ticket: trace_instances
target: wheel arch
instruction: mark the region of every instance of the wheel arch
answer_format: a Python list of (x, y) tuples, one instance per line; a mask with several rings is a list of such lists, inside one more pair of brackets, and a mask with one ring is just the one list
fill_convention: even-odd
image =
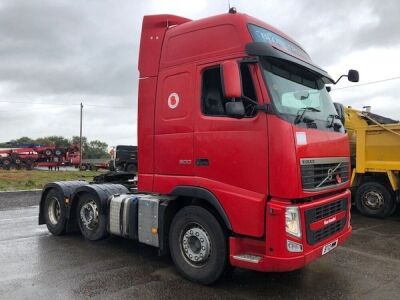
[(161, 204), (160, 209), (159, 224), (163, 226), (159, 226), (159, 243), (160, 247), (159, 249), (160, 255), (165, 255), (169, 252), (168, 241), (169, 229), (173, 219), (177, 212), (186, 206), (193, 205), (201, 206), (211, 212), (217, 219), (221, 225), (228, 231), (232, 231), (232, 226), (226, 213), (216, 196), (208, 190), (200, 187), (190, 186), (176, 186), (170, 194), (170, 195), (175, 197), (170, 200)]
[[(210, 191), (204, 188), (192, 186), (176, 186), (170, 195), (177, 196), (177, 199), (187, 199), (187, 198), (191, 199), (191, 204), (193, 204), (201, 206), (205, 204), (207, 207), (207, 205), (211, 208), (217, 213), (217, 217), (219, 217), (225, 226), (229, 231), (232, 231), (232, 227), (229, 219), (224, 209), (220, 203), (217, 197)], [(202, 203), (203, 200), (207, 203)]]
[[(48, 193), (52, 190), (56, 190), (63, 199), (61, 200), (66, 201), (67, 198), (69, 203), (75, 190), (80, 187), (84, 185), (87, 185), (89, 183), (82, 181), (66, 181), (64, 182), (54, 182), (46, 184), (43, 189), (42, 192), (39, 205), (39, 225), (44, 224), (45, 224), (44, 209), (44, 204)], [(67, 209), (67, 218), (69, 218), (69, 212)]]

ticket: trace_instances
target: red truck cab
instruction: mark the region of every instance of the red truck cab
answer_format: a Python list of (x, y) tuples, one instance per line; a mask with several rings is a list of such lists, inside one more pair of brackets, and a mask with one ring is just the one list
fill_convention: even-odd
[[(49, 183), (43, 188), (39, 211), (39, 224), (46, 224), (51, 234), (58, 235), (79, 230), (85, 238), (92, 241), (99, 240), (110, 234), (134, 240), (158, 248), (161, 255), (169, 252), (179, 272), (188, 279), (204, 284), (215, 282), (229, 265), (262, 271), (289, 271), (301, 268), (344, 242), (350, 236), (349, 146), (342, 122), (330, 98), (328, 84), (337, 83), (325, 71), (315, 65), (302, 47), (280, 31), (252, 17), (233, 12), (196, 21), (170, 15), (145, 16), (143, 20), (139, 59), (138, 136), (138, 183), (129, 173), (95, 178), (94, 182), (68, 181)], [(358, 72), (351, 70), (347, 76), (350, 81), (358, 81)]]
[(172, 195), (212, 202), (219, 220), (229, 235), (229, 260), (232, 265), (262, 271), (288, 271), (300, 268), (344, 242), (350, 235), (349, 149), (348, 140), (325, 85), (335, 82), (325, 71), (315, 65), (302, 47), (278, 29), (245, 14), (229, 13), (195, 21), (172, 15), (145, 16), (143, 20), (139, 59), (138, 134), (138, 191)]

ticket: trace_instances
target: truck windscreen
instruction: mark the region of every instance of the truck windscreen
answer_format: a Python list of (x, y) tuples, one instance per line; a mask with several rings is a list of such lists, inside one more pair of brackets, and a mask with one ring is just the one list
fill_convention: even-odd
[(330, 96), (320, 75), (312, 72), (295, 64), (290, 63), (278, 59), (268, 58), (262, 58), (261, 63), (265, 80), (276, 112), (290, 122), (298, 126), (330, 131), (338, 131), (343, 132), (344, 128), (340, 121)]

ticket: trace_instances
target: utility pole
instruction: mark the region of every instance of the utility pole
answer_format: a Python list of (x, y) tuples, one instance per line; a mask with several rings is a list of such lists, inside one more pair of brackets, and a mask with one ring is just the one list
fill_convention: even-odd
[(82, 157), (83, 153), (82, 144), (82, 125), (83, 109), (83, 105), (81, 101), (80, 106), (80, 155), (79, 166), (79, 170), (82, 170)]

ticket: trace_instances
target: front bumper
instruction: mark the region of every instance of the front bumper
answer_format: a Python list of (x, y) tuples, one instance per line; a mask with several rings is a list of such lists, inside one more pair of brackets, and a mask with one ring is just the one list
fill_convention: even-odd
[[(352, 228), (350, 224), (350, 211), (351, 203), (349, 190), (345, 192), (331, 196), (309, 203), (298, 205), (301, 213), (302, 238), (298, 239), (287, 235), (285, 230), (284, 217), (285, 206), (287, 206), (288, 202), (273, 199), (268, 203), (266, 221), (266, 240), (259, 240), (237, 237), (230, 237), (230, 263), (234, 266), (265, 272), (281, 272), (292, 271), (303, 267), (322, 256), (322, 251), (324, 246), (337, 240), (340, 247), (351, 235)], [(307, 225), (305, 221), (305, 211), (331, 203), (341, 199), (347, 199), (346, 222), (342, 230), (317, 243), (311, 245), (307, 242), (306, 229)], [(300, 244), (304, 247), (302, 252), (289, 252), (285, 243), (289, 240)], [(250, 260), (244, 259), (243, 254), (249, 255), (255, 259)]]
[[(308, 252), (298, 256), (292, 257), (288, 257), (270, 256), (266, 255), (262, 256), (258, 263), (254, 263), (237, 259), (238, 255), (230, 253), (230, 261), (231, 265), (238, 267), (260, 271), (265, 272), (286, 272), (291, 271), (302, 268), (308, 264), (322, 256), (322, 248), (327, 244), (336, 240), (338, 240), (338, 246), (342, 245), (349, 237), (351, 235), (352, 227), (350, 226), (339, 236), (329, 240), (328, 242), (313, 249)], [(234, 250), (237, 243), (238, 242), (233, 236), (230, 240), (230, 244), (231, 250)]]

